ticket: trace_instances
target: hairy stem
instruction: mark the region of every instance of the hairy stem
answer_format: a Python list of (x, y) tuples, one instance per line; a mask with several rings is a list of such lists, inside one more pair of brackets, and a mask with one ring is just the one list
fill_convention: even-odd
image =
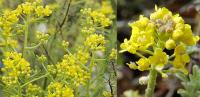
[(152, 65), (151, 68), (150, 72), (149, 77), (147, 88), (145, 93), (145, 97), (153, 97), (153, 95), (156, 83), (157, 73), (157, 72), (154, 65)]

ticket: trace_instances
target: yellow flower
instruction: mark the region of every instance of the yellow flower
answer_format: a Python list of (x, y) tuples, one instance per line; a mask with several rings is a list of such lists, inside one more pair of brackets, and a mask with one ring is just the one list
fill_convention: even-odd
[[(126, 65), (130, 66), (128, 67), (132, 69), (137, 69), (141, 71), (148, 70), (149, 69), (151, 64), (150, 65), (150, 60), (147, 58), (140, 58), (136, 63), (132, 62), (131, 62)], [(136, 66), (136, 64), (137, 64), (137, 65)]]
[(165, 46), (168, 50), (174, 49), (176, 46), (176, 44), (174, 40), (172, 39), (170, 39), (166, 41)]
[(184, 24), (184, 22), (183, 18), (178, 15), (180, 14), (176, 14), (173, 16), (173, 20), (176, 24), (181, 23), (179, 24)]
[(106, 27), (111, 25), (112, 21), (108, 18), (102, 13), (97, 11), (92, 11), (90, 14), (90, 15), (96, 24), (100, 24), (101, 26)]
[[(62, 62), (57, 63), (54, 67), (54, 65), (48, 65), (48, 71), (53, 74), (57, 76), (57, 79), (68, 80), (71, 85), (77, 87), (79, 87), (81, 85), (85, 85), (86, 81), (90, 78), (90, 73), (86, 70), (84, 69), (83, 64), (80, 64), (82, 63), (78, 61), (78, 57), (77, 59), (74, 55), (65, 55), (62, 61)], [(86, 58), (82, 59), (85, 63), (86, 62), (85, 59)], [(66, 76), (63, 76), (64, 75)]]
[(6, 52), (5, 54), (5, 58), (3, 60), (4, 67), (2, 69), (3, 74), (2, 76), (2, 80), (5, 84), (9, 86), (12, 85), (17, 84), (19, 78), (21, 77), (25, 77), (25, 78), (29, 77), (31, 72), (30, 65), (23, 57), (22, 59), (22, 55), (21, 53), (13, 52)]
[[(156, 9), (156, 11), (150, 15), (150, 18), (156, 26), (158, 30), (158, 38), (162, 41), (166, 41), (166, 45), (167, 49), (173, 49), (175, 47), (176, 43), (183, 43), (190, 46), (193, 45), (197, 44), (196, 43), (199, 39), (199, 37), (192, 35), (192, 31), (190, 25), (184, 23), (184, 22), (183, 18), (178, 15), (180, 14), (177, 14), (173, 15), (168, 9), (163, 7), (163, 8)], [(171, 40), (172, 38), (173, 40), (173, 41)], [(171, 43), (171, 45), (168, 44)], [(171, 46), (173, 47), (170, 47)]]
[(142, 71), (147, 70), (149, 69), (150, 65), (149, 59), (147, 58), (140, 58), (139, 61), (135, 62), (138, 64), (138, 70)]
[(27, 85), (26, 92), (26, 96), (32, 96), (30, 97), (34, 96), (34, 97), (39, 95), (42, 91), (41, 87), (40, 87), (37, 85), (31, 83)]
[(166, 53), (161, 50), (163, 49), (158, 48), (156, 49), (155, 50), (154, 55), (149, 57), (150, 63), (156, 65), (156, 67), (160, 68), (164, 68), (162, 67), (167, 64), (168, 60), (167, 54)]
[(95, 32), (97, 30), (93, 27), (89, 27), (89, 28), (87, 27), (83, 27), (81, 30), (82, 33), (91, 34)]
[(51, 7), (47, 5), (47, 7), (46, 5), (43, 11), (43, 12), (45, 16), (49, 16), (52, 12), (53, 11), (49, 8)]
[(90, 56), (90, 53), (87, 51), (80, 48), (77, 52), (76, 55), (77, 60), (82, 64), (86, 64), (89, 60)]
[[(0, 15), (0, 26), (2, 30), (2, 35), (6, 37), (7, 39), (7, 37), (11, 37), (12, 35), (12, 31), (15, 31), (13, 27), (16, 27), (15, 23), (16, 24), (17, 24), (19, 20), (19, 16), (22, 14), (28, 15), (33, 14), (33, 16), (37, 16), (35, 15), (42, 16), (49, 16), (52, 12), (52, 11), (48, 5), (44, 8), (43, 7), (40, 3), (37, 3), (41, 1), (42, 0), (37, 0), (34, 2), (26, 2), (19, 5), (18, 5), (16, 9), (12, 10), (5, 10), (2, 15), (1, 17)], [(17, 31), (15, 32), (20, 32), (22, 31), (23, 33), (23, 28)]]
[(47, 58), (46, 56), (42, 54), (41, 56), (38, 56), (38, 60), (43, 63), (44, 62), (48, 59)]
[(7, 10), (5, 11), (4, 11), (2, 16), (0, 18), (0, 26), (2, 30), (3, 33), (2, 33), (5, 37), (9, 37), (12, 36), (11, 30), (12, 32), (12, 26), (18, 22), (19, 20), (18, 15), (19, 17), (19, 12), (16, 10), (13, 11)]
[[(102, 32), (102, 28), (108, 27), (112, 25), (112, 19), (114, 18), (112, 12), (112, 8), (109, 2), (110, 1), (103, 1), (102, 3), (102, 7), (98, 8), (100, 9), (94, 10), (93, 10), (90, 8), (81, 9), (80, 11), (82, 15), (81, 14), (81, 19), (82, 23), (80, 24), (84, 27), (81, 28), (81, 32), (87, 35), (90, 35), (88, 38), (87, 37), (88, 42), (89, 42), (89, 37), (91, 38), (93, 37), (97, 37), (97, 35), (93, 32), (100, 31)], [(105, 48), (103, 46), (99, 46), (98, 49), (104, 50)], [(102, 35), (98, 35), (99, 38), (103, 39)], [(90, 43), (87, 43), (86, 42), (84, 43), (90, 45), (91, 41)], [(95, 49), (97, 50), (95, 46), (93, 49), (93, 50)], [(92, 35), (90, 34), (94, 34), (95, 35)], [(106, 41), (101, 41), (104, 42), (105, 42)], [(104, 48), (99, 48), (102, 47)], [(96, 38), (95, 40), (97, 40)], [(104, 44), (106, 43), (102, 43)]]
[(92, 50), (100, 50), (104, 51), (105, 49), (105, 42), (106, 44), (104, 36), (99, 34), (100, 35), (96, 34), (93, 34), (87, 37), (85, 42), (83, 43)]
[[(173, 15), (171, 11), (164, 7), (162, 8), (157, 8), (157, 5), (155, 8), (155, 12), (154, 12), (150, 15), (150, 19), (141, 15), (138, 21), (132, 23), (128, 25), (130, 25), (132, 29), (132, 33), (130, 39), (125, 39), (123, 43), (119, 46), (122, 48), (122, 52), (127, 51), (133, 54), (135, 54), (142, 58), (137, 62), (136, 63), (132, 62), (127, 65), (132, 69), (138, 69), (141, 71), (148, 70), (150, 66), (150, 63), (154, 67), (155, 65), (155, 69), (164, 77), (168, 77), (166, 76), (168, 75), (161, 71), (165, 64), (166, 65), (168, 61), (173, 64), (174, 68), (183, 71), (186, 75), (187, 71), (185, 68), (185, 64), (189, 63), (190, 59), (189, 55), (186, 51), (185, 46), (192, 46), (196, 44), (199, 40), (199, 36), (194, 36), (192, 33), (191, 26), (185, 23), (182, 17), (178, 14)], [(169, 49), (167, 50), (175, 49), (174, 52), (175, 57), (172, 63), (171, 61), (169, 60), (174, 56), (171, 56), (168, 60), (168, 56), (164, 51), (163, 53), (163, 49)], [(147, 53), (151, 55), (153, 55), (148, 58), (146, 58), (139, 53), (142, 52)], [(151, 53), (153, 52), (146, 50), (150, 48), (153, 49), (155, 53)]]
[(43, 6), (37, 6), (35, 10), (35, 12), (38, 16), (42, 16), (43, 14), (43, 10), (44, 10)]
[(69, 45), (69, 42), (63, 40), (62, 43), (62, 47), (65, 49), (67, 49)]
[(7, 40), (8, 45), (9, 45), (14, 48), (17, 48), (19, 46), (18, 41), (14, 40)]
[(117, 50), (113, 48), (111, 51), (110, 55), (109, 56), (110, 59), (117, 59)]
[(91, 17), (90, 21), (94, 22), (91, 24), (96, 25), (102, 27), (107, 27), (111, 25), (112, 24), (112, 20), (110, 20), (114, 18), (113, 13), (112, 5), (111, 5), (109, 1), (104, 0), (103, 2), (102, 0), (102, 4), (100, 8), (96, 10), (93, 11), (89, 10), (85, 12), (88, 12), (89, 16), (90, 17)]
[(18, 41), (11, 39), (12, 38), (7, 38), (7, 40), (2, 41), (0, 44), (0, 46), (4, 47), (5, 46), (9, 46), (13, 48), (17, 48), (19, 46)]
[(48, 87), (48, 93), (47, 97), (74, 97), (73, 90), (70, 88), (66, 86), (59, 82), (51, 82), (49, 86)]
[(173, 64), (174, 68), (179, 69), (185, 73), (186, 75), (188, 73), (186, 69), (185, 70), (185, 65), (190, 62), (190, 58), (186, 51), (185, 45), (183, 44), (178, 45), (175, 49), (174, 53), (175, 55), (175, 59), (173, 60)]
[(37, 31), (36, 34), (36, 39), (40, 40), (38, 41), (41, 42), (46, 42), (48, 40), (49, 36), (49, 34)]
[(32, 3), (26, 2), (22, 4), (21, 5), (22, 10), (23, 8), (23, 13), (28, 15), (32, 13), (34, 9), (34, 5)]
[(102, 5), (100, 11), (104, 14), (106, 15), (113, 14), (113, 10), (111, 5), (109, 1), (107, 0), (103, 0), (102, 3)]
[(163, 7), (163, 8), (156, 9), (155, 12), (150, 15), (150, 19), (164, 19), (164, 18), (172, 16), (172, 14), (167, 8)]
[(123, 50), (128, 51), (134, 54), (137, 50), (144, 50), (148, 49), (148, 47), (154, 44), (154, 38), (153, 34), (154, 30), (154, 27), (152, 23), (148, 23), (150, 22), (149, 19), (143, 16), (140, 16), (139, 20), (130, 24), (129, 24), (132, 28), (132, 34), (129, 40), (125, 39), (124, 41), (125, 42), (120, 45), (120, 46)]
[(138, 66), (133, 62), (128, 63), (126, 64), (128, 65), (130, 69), (135, 69), (133, 70), (138, 69)]
[(173, 32), (172, 37), (175, 41), (176, 40), (180, 39), (181, 35), (182, 37), (184, 33), (183, 31), (179, 29), (175, 29)]
[(197, 36), (193, 36), (192, 33), (191, 26), (187, 24), (186, 23), (183, 27), (183, 29), (181, 29), (183, 34), (181, 34), (179, 38), (178, 37), (177, 41), (180, 41), (187, 45), (195, 45), (198, 40), (199, 39), (195, 37)]

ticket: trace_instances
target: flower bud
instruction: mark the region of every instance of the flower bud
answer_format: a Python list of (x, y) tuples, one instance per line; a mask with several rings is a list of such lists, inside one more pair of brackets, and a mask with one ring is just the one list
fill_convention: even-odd
[(174, 31), (172, 35), (172, 38), (175, 40), (179, 39), (183, 34), (184, 33), (180, 30), (178, 29)]
[(38, 60), (41, 62), (45, 62), (47, 59), (45, 55), (40, 55), (42, 56), (38, 56)]
[(62, 45), (64, 49), (68, 48), (69, 44), (69, 42), (63, 40), (62, 43)]
[(174, 49), (176, 46), (176, 44), (174, 40), (172, 39), (170, 39), (166, 41), (165, 46), (168, 50)]
[(130, 69), (137, 69), (139, 67), (133, 62), (131, 62), (126, 65), (128, 65)]
[(198, 36), (194, 36), (193, 39), (195, 42), (195, 43), (199, 41), (200, 39), (200, 37)]

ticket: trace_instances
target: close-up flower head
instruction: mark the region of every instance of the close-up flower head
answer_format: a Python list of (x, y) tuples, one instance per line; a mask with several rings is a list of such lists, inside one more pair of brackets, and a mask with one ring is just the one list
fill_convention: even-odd
[(200, 0), (0, 0), (0, 97), (200, 97), (200, 19)]
[[(199, 38), (200, 40), (199, 33), (200, 31), (198, 27), (199, 21), (199, 11), (196, 7), (197, 0), (192, 0), (191, 2), (186, 0), (181, 1), (177, 0), (161, 1), (162, 0), (154, 1), (139, 0), (131, 1), (123, 1), (118, 0), (118, 4), (117, 8), (118, 14), (117, 22), (118, 28), (118, 48), (119, 52), (117, 61), (119, 66), (117, 81), (117, 93), (118, 97), (198, 97), (199, 93), (199, 83), (191, 82), (197, 77), (192, 73), (198, 72), (199, 58)], [(194, 75), (196, 77), (190, 77)], [(193, 11), (195, 13), (190, 13)]]

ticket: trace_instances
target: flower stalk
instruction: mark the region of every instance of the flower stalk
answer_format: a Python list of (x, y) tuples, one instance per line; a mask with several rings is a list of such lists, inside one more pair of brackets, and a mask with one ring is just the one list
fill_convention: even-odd
[(145, 90), (146, 94), (145, 92), (145, 97), (153, 97), (153, 94), (155, 89), (157, 74), (157, 72), (154, 65), (151, 65), (151, 70), (150, 71), (148, 83), (146, 91)]

